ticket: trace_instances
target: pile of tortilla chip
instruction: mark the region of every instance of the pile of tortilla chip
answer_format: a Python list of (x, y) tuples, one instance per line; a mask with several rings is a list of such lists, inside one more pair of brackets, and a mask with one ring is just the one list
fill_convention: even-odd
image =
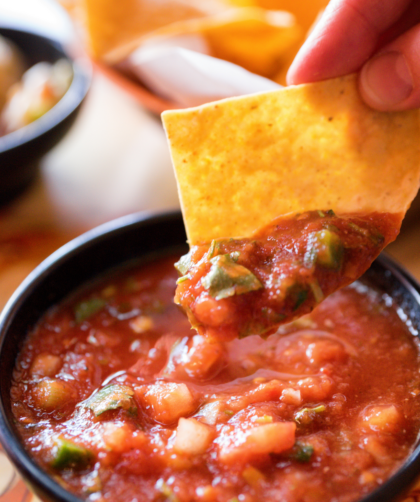
[(126, 58), (145, 41), (157, 37), (185, 34), (198, 34), (204, 38), (213, 56), (239, 65), (252, 72), (274, 80), (283, 84), (287, 69), (311, 26), (329, 0), (118, 0), (60, 0), (82, 27), (92, 57), (112, 65), (119, 63)]

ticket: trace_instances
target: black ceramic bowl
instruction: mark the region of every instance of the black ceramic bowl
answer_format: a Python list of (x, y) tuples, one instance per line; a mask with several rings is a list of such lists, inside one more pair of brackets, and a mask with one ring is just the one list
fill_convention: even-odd
[(0, 137), (0, 204), (6, 203), (27, 187), (36, 174), (39, 159), (44, 155), (62, 139), (73, 123), (90, 86), (91, 76), (91, 67), (87, 60), (80, 58), (72, 60), (67, 51), (59, 42), (37, 34), (10, 28), (0, 28), (0, 34), (14, 43), (22, 52), (28, 67), (43, 61), (53, 63), (62, 58), (66, 58), (72, 63), (74, 76), (71, 85), (67, 92), (57, 105), (36, 121), (10, 134)]
[[(10, 400), (10, 390), (12, 373), (21, 342), (45, 311), (84, 283), (110, 270), (134, 260), (149, 260), (154, 257), (185, 252), (187, 248), (183, 222), (179, 211), (156, 216), (134, 215), (116, 220), (91, 231), (70, 242), (48, 258), (25, 280), (12, 297), (0, 317), (0, 439), (7, 453), (22, 475), (39, 497), (50, 502), (81, 502), (78, 498), (66, 491), (37, 465), (25, 451), (14, 428)], [(363, 277), (364, 281), (392, 297), (411, 321), (413, 330), (420, 330), (420, 285), (388, 257), (381, 255)], [(374, 492), (364, 498), (359, 502), (394, 502), (401, 499), (412, 486), (420, 472), (420, 439), (416, 448), (396, 474)]]

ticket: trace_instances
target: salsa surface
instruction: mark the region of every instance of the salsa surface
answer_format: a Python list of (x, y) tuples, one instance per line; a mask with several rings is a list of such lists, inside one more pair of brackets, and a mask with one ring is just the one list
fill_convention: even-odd
[(401, 223), (401, 215), (374, 213), (367, 215), (347, 215), (336, 216), (332, 210), (326, 211), (314, 211), (279, 218), (250, 238), (238, 239), (221, 239), (208, 244), (193, 247), (176, 265), (182, 277), (178, 281), (175, 300), (186, 312), (192, 325), (198, 332), (226, 340), (258, 334), (270, 334), (280, 325), (291, 321), (309, 312), (326, 297), (338, 289), (353, 282), (363, 274), (384, 247), (397, 237)]
[(173, 268), (174, 259), (166, 259), (118, 274), (82, 291), (46, 314), (25, 342), (16, 365), (11, 393), (13, 411), (24, 445), (39, 464), (69, 490), (88, 501), (253, 502), (280, 500), (287, 502), (353, 502), (383, 483), (411, 452), (420, 428), (420, 388), (419, 353), (416, 340), (387, 298), (359, 282), (331, 295), (310, 314), (285, 326), (265, 340), (255, 336), (228, 342), (194, 333), (186, 317), (173, 302), (176, 274)]

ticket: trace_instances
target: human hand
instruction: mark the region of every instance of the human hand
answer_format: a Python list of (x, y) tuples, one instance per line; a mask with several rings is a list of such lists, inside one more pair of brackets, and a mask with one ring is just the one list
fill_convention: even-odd
[(403, 110), (420, 107), (420, 0), (331, 0), (321, 19), (299, 52), (289, 70), (287, 78), (288, 84), (298, 84), (328, 79), (359, 71), (359, 90), (364, 101), (373, 108), (382, 111)]

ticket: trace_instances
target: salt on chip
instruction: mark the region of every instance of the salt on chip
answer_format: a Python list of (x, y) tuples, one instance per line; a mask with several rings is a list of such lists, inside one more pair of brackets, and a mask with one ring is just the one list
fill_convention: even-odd
[(404, 214), (418, 190), (420, 175), (420, 119), (418, 110), (388, 113), (374, 111), (363, 103), (358, 92), (356, 75), (287, 88), (278, 91), (225, 100), (186, 110), (164, 112), (163, 117), (177, 178), (187, 235), (191, 245), (226, 237), (250, 237), (257, 230), (281, 215), (320, 209), (332, 209), (339, 214), (381, 212)]

